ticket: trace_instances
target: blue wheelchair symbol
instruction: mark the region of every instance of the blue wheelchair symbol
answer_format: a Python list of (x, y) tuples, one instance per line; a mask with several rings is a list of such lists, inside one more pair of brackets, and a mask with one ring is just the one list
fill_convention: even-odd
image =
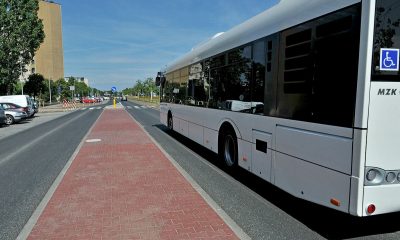
[(380, 52), (380, 70), (383, 71), (399, 71), (399, 49), (394, 49), (382, 48)]

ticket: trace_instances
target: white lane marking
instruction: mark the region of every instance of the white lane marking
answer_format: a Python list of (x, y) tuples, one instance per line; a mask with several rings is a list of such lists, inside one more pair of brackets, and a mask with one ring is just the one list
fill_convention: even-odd
[(134, 106), (135, 109), (140, 109), (140, 107), (138, 106)]
[(84, 142), (91, 143), (93, 143), (103, 141), (100, 139), (88, 139)]

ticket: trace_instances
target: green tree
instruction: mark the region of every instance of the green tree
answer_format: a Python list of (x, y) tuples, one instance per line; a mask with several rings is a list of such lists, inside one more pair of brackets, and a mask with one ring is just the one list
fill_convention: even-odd
[(132, 95), (133, 93), (133, 88), (127, 88), (123, 90), (122, 89), (122, 94), (125, 95)]
[(1, 0), (0, 3), (0, 90), (2, 95), (3, 93), (11, 94), (13, 86), (18, 79), (22, 72), (26, 71), (24, 67), (32, 62), (35, 53), (44, 39), (45, 35), (43, 29), (43, 24), (41, 19), (39, 19), (37, 14), (39, 7), (38, 0)]
[(88, 96), (88, 95), (91, 91), (91, 90), (85, 83), (80, 81), (77, 81), (73, 84), (75, 84), (75, 93), (77, 97), (79, 93), (80, 98), (81, 97)]
[(135, 86), (134, 84), (133, 91), (134, 95), (139, 95), (144, 94), (144, 85), (141, 80), (137, 80)]
[[(51, 90), (51, 98), (52, 102), (56, 101), (58, 97), (57, 88), (57, 81), (53, 81), (48, 79), (45, 79), (44, 82), (45, 86), (42, 93), (40, 97), (41, 100), (48, 102), (50, 100), (50, 96), (49, 87)], [(50, 88), (49, 86), (50, 83)]]
[(53, 93), (53, 95), (56, 95), (59, 102), (65, 99), (71, 98), (71, 92), (69, 86), (70, 86), (68, 82), (63, 79), (58, 79), (60, 80), (55, 81), (53, 85), (55, 86), (56, 92)]
[(159, 87), (157, 87), (153, 78), (148, 78), (144, 81), (145, 91), (146, 95), (150, 96), (150, 94), (154, 94), (159, 95)]
[(38, 95), (45, 90), (46, 86), (45, 84), (45, 80), (43, 76), (39, 74), (34, 74), (30, 75), (27, 82), (25, 83), (24, 88), (25, 92), (33, 96), (36, 101), (36, 96), (40, 96)]

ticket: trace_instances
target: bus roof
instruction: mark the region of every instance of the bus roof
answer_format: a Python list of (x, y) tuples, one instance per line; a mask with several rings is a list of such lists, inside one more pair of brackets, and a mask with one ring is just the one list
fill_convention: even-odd
[(279, 0), (281, 1), (272, 7), (226, 32), (215, 36), (208, 41), (196, 47), (191, 51), (166, 67), (166, 72), (170, 72), (223, 52), (264, 37), (318, 17), (337, 10), (352, 5), (362, 0)]

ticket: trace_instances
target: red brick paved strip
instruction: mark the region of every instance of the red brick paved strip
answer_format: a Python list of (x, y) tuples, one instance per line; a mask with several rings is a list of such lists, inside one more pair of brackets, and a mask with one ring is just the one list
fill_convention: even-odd
[(125, 110), (105, 110), (88, 136), (88, 139), (102, 139), (102, 142), (84, 143), (78, 154), (27, 239), (152, 239), (238, 239), (232, 231), (176, 169), (158, 147), (153, 143), (142, 129), (133, 121)]

